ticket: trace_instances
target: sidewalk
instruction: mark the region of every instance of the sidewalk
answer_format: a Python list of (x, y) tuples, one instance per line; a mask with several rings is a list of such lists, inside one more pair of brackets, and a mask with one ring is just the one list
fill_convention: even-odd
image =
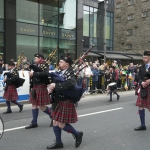
[[(95, 93), (93, 94), (85, 95), (81, 98), (80, 102), (82, 100), (83, 101), (88, 100), (94, 97), (99, 97), (100, 96), (101, 97), (110, 96), (106, 94), (108, 93), (101, 94), (103, 93)], [(121, 96), (123, 94), (124, 96), (127, 92), (130, 93), (134, 93), (134, 90), (126, 91), (121, 91), (119, 90), (116, 92), (121, 93)], [(30, 100), (26, 100), (24, 101), (20, 101), (18, 102), (25, 105), (26, 104), (30, 104), (29, 101)], [(6, 107), (5, 101), (4, 103), (0, 103), (0, 109), (2, 107)], [(15, 105), (11, 103), (12, 106), (16, 106)]]

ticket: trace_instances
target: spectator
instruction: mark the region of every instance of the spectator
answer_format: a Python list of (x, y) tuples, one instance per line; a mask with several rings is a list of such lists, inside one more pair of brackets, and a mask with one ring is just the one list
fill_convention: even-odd
[(88, 66), (82, 71), (84, 71), (84, 75), (86, 82), (86, 89), (85, 94), (90, 94), (88, 91), (89, 84), (90, 78), (93, 74), (91, 70), (91, 68), (88, 64), (88, 62), (84, 62), (86, 63), (84, 64)]
[(3, 61), (4, 60), (0, 59), (0, 74), (2, 74), (5, 69), (5, 64), (4, 66)]
[(96, 64), (94, 64), (91, 70), (93, 74), (92, 78), (93, 88), (93, 94), (98, 86), (98, 76), (100, 72)]
[(52, 66), (50, 62), (49, 66), (49, 70), (54, 70), (53, 66)]

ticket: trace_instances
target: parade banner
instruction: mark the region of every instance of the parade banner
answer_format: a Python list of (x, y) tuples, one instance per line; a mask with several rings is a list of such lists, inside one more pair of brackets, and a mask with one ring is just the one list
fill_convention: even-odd
[[(29, 80), (29, 72), (27, 71), (19, 71), (19, 77), (25, 79), (25, 81), (23, 85), (24, 86), (22, 86), (18, 88), (17, 89), (18, 94), (19, 98), (18, 101), (22, 101), (29, 100), (29, 85), (30, 87)], [(4, 89), (3, 91), (4, 86), (4, 82), (3, 81), (4, 77), (4, 73), (9, 71), (3, 71), (3, 74), (0, 75), (0, 103), (6, 102), (5, 101), (5, 99), (3, 99)]]

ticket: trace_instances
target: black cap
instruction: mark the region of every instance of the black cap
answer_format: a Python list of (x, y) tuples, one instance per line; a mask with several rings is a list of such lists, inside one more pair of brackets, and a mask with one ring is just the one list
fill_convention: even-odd
[(11, 66), (15, 66), (15, 63), (11, 62), (9, 62), (8, 65)]
[(145, 50), (147, 51), (144, 51), (143, 55), (146, 56), (150, 56), (150, 50)]
[(33, 56), (35, 57), (39, 57), (37, 58), (42, 57), (40, 58), (44, 59), (44, 56), (41, 54), (37, 53)]
[(70, 56), (64, 56), (66, 57), (62, 56), (61, 57), (60, 59), (63, 60), (70, 65), (74, 64), (73, 63), (72, 58), (71, 60)]

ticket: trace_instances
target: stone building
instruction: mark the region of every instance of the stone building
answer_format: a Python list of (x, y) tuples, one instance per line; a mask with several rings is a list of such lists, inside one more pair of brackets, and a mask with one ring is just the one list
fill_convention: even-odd
[(144, 52), (142, 51), (150, 49), (150, 0), (115, 0), (115, 6), (114, 29), (114, 50), (116, 51), (140, 53)]

